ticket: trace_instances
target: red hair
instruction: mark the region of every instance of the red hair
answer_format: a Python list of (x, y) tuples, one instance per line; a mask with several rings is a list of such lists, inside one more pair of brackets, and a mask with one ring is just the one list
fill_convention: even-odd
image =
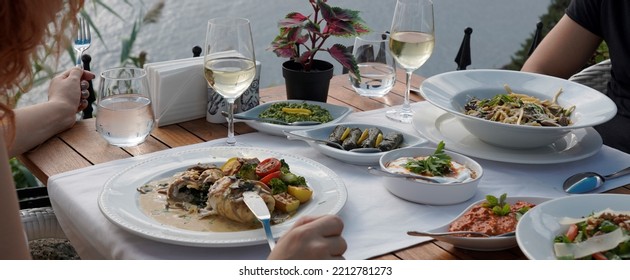
[(0, 123), (4, 127), (6, 139), (12, 139), (15, 132), (14, 121), (14, 114), (12, 108), (12, 94), (18, 90), (28, 89), (32, 85), (33, 61), (39, 57), (41, 48), (53, 53), (57, 58), (70, 41), (66, 32), (67, 26), (76, 26), (77, 14), (83, 6), (85, 0), (20, 0), (16, 1), (2, 0), (0, 4), (0, 50), (0, 100)]

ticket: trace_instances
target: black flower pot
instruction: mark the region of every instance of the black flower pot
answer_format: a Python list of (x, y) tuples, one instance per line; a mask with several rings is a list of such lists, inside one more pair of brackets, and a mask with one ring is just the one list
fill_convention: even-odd
[(283, 76), (285, 79), (285, 83), (287, 95), (287, 99), (309, 100), (313, 101), (326, 102), (327, 100), (330, 81), (333, 75), (334, 66), (329, 62), (321, 60), (314, 60), (314, 64), (312, 70), (308, 72), (304, 71), (302, 65), (293, 61), (287, 61), (283, 63)]

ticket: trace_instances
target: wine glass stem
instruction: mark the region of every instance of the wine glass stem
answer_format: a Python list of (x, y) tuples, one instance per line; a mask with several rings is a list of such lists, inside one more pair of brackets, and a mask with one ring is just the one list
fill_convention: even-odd
[(404, 95), (404, 99), (401, 111), (401, 114), (411, 114), (410, 101), (411, 80), (411, 79), (413, 72), (411, 71), (406, 71), (406, 90)]
[(236, 140), (234, 134), (234, 104), (235, 100), (233, 99), (228, 99), (228, 111), (229, 115), (228, 120), (228, 133), (226, 143), (231, 146), (235, 145), (236, 144)]

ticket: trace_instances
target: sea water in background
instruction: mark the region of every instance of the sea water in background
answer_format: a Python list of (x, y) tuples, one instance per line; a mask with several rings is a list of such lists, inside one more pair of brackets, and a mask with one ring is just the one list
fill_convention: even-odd
[[(260, 82), (262, 88), (284, 84), (280, 65), (285, 61), (266, 49), (278, 33), (277, 22), (289, 12), (296, 11), (307, 15), (313, 13), (307, 0), (189, 0), (185, 1), (166, 0), (162, 15), (157, 23), (145, 24), (138, 35), (131, 54), (136, 55), (141, 51), (147, 51), (149, 63), (191, 57), (193, 46), (204, 44), (207, 19), (219, 16), (232, 16), (249, 18), (251, 22), (257, 60), (262, 62), (264, 75)], [(426, 77), (457, 69), (454, 60), (467, 27), (473, 28), (471, 39), (472, 64), (467, 69), (478, 69), (499, 68), (510, 62), (511, 56), (521, 48), (521, 44), (533, 33), (541, 15), (546, 13), (551, 0), (434, 0), (436, 37), (434, 54), (416, 73)], [(139, 6), (130, 9), (123, 0), (106, 1), (126, 22), (100, 8), (93, 19), (100, 30), (103, 39), (94, 38), (91, 48), (85, 52), (92, 56), (91, 68), (97, 73), (105, 69), (120, 65), (121, 40), (131, 34), (131, 29), (141, 10), (146, 11), (160, 0), (129, 1)], [(330, 0), (329, 5), (359, 10), (367, 25), (375, 32), (389, 30), (396, 0)], [(46, 85), (34, 88), (35, 94), (23, 96), (20, 105), (46, 101)], [(353, 44), (354, 38), (331, 38), (326, 47), (338, 42), (348, 46)], [(324, 52), (316, 57), (330, 61), (335, 65), (335, 74), (341, 74), (341, 66)], [(86, 9), (89, 14), (94, 14), (93, 6), (87, 5)], [(73, 64), (67, 57), (67, 68)]]

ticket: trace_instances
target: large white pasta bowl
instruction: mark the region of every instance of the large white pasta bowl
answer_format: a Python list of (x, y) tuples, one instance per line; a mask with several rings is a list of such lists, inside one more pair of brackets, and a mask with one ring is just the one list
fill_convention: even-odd
[[(617, 110), (612, 100), (602, 93), (586, 86), (563, 79), (545, 75), (517, 71), (503, 70), (467, 70), (442, 73), (428, 78), (420, 85), (420, 91), (425, 100), (455, 116), (470, 133), (484, 142), (500, 147), (521, 149), (536, 148), (552, 144), (575, 129), (590, 127), (603, 123), (613, 118)], [(576, 106), (570, 117), (572, 124), (558, 127), (521, 125), (496, 122), (464, 114), (464, 106), (472, 98), (487, 99), (506, 92), (504, 85), (508, 85), (513, 92), (528, 95), (543, 100), (552, 100), (560, 88), (562, 92), (557, 99), (557, 103), (564, 108)]]

